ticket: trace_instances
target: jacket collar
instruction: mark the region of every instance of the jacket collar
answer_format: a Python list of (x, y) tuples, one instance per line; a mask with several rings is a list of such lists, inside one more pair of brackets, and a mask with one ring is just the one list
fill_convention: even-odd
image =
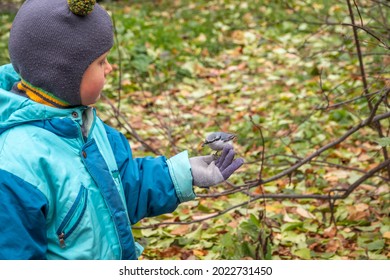
[(57, 108), (38, 103), (28, 98), (17, 93), (12, 92), (12, 85), (20, 83), (20, 78), (11, 65), (0, 66), (0, 134), (9, 128), (25, 124), (29, 124), (44, 128), (58, 135), (71, 138), (78, 137), (80, 134), (80, 128), (83, 124), (83, 112), (90, 107), (84, 106), (69, 108)]

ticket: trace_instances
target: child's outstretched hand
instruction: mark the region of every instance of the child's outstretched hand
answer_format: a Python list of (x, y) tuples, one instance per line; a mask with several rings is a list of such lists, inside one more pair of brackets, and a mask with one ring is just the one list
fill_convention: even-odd
[(193, 185), (201, 187), (209, 187), (221, 183), (229, 178), (237, 169), (243, 165), (244, 161), (242, 158), (234, 159), (235, 153), (233, 146), (227, 144), (224, 148), (220, 157), (213, 155), (194, 157), (190, 158), (191, 169), (193, 177)]

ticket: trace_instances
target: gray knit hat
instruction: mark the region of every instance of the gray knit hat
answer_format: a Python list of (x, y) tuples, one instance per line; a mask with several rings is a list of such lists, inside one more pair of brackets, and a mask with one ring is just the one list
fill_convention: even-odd
[[(57, 107), (81, 106), (80, 89), (82, 77), (87, 68), (93, 61), (106, 52), (113, 46), (113, 29), (111, 19), (107, 12), (92, 0), (26, 0), (18, 12), (11, 27), (9, 46), (9, 51), (12, 64), (21, 77), (23, 85), (39, 98)], [(90, 12), (82, 12), (78, 15), (74, 14), (84, 6), (88, 6), (94, 9)], [(71, 12), (69, 4), (74, 6)]]

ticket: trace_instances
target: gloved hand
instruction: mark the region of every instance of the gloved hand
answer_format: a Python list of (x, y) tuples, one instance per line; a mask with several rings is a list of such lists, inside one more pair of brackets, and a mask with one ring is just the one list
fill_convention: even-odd
[(193, 185), (201, 187), (209, 187), (221, 183), (230, 177), (239, 167), (243, 165), (244, 161), (242, 158), (234, 159), (235, 153), (233, 146), (227, 144), (224, 148), (220, 157), (214, 156), (216, 155), (201, 156), (189, 158), (192, 173), (193, 177)]

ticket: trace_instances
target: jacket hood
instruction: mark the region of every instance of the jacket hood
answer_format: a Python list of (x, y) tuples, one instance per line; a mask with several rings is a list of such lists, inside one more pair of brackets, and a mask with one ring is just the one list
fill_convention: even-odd
[[(20, 81), (20, 77), (15, 71), (11, 64), (8, 64), (0, 67), (0, 134), (10, 128), (20, 125), (30, 123), (39, 126), (46, 126), (47, 121), (51, 123), (55, 120), (71, 118), (75, 119), (76, 114), (81, 121), (82, 112), (86, 107), (84, 106), (66, 109), (60, 109), (40, 104), (33, 101), (27, 98), (11, 92), (12, 87), (16, 82)], [(65, 127), (60, 128), (63, 130), (62, 135), (66, 130), (66, 123), (70, 124), (72, 121), (71, 129), (74, 133), (75, 128), (73, 120), (69, 119), (69, 121), (61, 122)]]

